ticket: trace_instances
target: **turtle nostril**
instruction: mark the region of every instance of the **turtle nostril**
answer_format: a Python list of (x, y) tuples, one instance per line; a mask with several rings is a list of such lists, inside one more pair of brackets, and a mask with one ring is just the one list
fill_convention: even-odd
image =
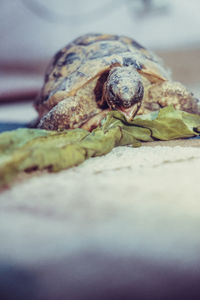
[(125, 102), (123, 103), (124, 107), (129, 108), (131, 105), (131, 103), (129, 102)]
[(131, 107), (133, 103), (132, 102), (132, 101), (125, 100), (121, 99), (123, 100), (119, 101), (119, 106), (122, 106), (123, 108), (127, 108), (126, 109)]
[(111, 97), (115, 97), (115, 95), (113, 91), (112, 87), (109, 87), (109, 93), (113, 96)]

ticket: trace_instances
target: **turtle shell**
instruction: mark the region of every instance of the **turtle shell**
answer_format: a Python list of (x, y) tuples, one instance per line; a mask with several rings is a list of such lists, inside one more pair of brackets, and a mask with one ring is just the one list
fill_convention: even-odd
[(127, 66), (132, 65), (139, 73), (147, 78), (151, 82), (155, 82), (158, 80), (168, 80), (169, 76), (160, 59), (154, 54), (142, 46), (133, 39), (123, 36), (104, 34), (87, 34), (76, 39), (58, 52), (56, 54), (53, 58), (46, 72), (44, 84), (39, 97), (35, 102), (35, 106), (40, 116), (47, 112), (59, 102), (65, 98), (75, 95), (78, 90), (86, 85), (90, 81), (99, 77), (106, 72), (108, 72), (114, 66)]

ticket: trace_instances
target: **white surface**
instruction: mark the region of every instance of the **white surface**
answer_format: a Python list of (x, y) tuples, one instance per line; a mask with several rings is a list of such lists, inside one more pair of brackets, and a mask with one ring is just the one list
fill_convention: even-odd
[(48, 174), (41, 177), (36, 177), (15, 186), (10, 190), (0, 195), (0, 259), (22, 263), (31, 263), (54, 259), (86, 249), (95, 249), (109, 253), (134, 255), (136, 257), (145, 257), (155, 261), (174, 261), (192, 265), (199, 262), (200, 240), (199, 232), (200, 222), (200, 198), (199, 181), (200, 153), (198, 148), (142, 147), (143, 148), (118, 147), (104, 157), (90, 159), (78, 167), (55, 174)]

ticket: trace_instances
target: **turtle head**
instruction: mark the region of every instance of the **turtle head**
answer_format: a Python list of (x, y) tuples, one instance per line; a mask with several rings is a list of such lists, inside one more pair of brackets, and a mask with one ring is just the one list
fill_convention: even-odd
[(104, 96), (106, 100), (108, 105), (111, 109), (120, 111), (126, 118), (129, 121), (133, 119), (139, 109), (140, 108), (144, 93), (144, 90), (141, 77), (136, 70), (132, 67), (115, 67), (110, 70), (107, 80), (104, 86)]

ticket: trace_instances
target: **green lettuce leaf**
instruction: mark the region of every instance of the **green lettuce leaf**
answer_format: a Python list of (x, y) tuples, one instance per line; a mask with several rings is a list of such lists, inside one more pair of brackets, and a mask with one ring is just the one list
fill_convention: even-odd
[(157, 140), (167, 140), (192, 137), (200, 135), (200, 116), (177, 110), (170, 106), (160, 110), (159, 112), (154, 112), (148, 115), (138, 116), (131, 122), (127, 122), (124, 116), (116, 111), (111, 111), (102, 122), (101, 126), (91, 132), (81, 129), (67, 130), (59, 132), (36, 129), (20, 129), (0, 134), (0, 186), (5, 186), (11, 183), (16, 176), (21, 172), (29, 172), (37, 170), (45, 170), (55, 172), (78, 165), (88, 158), (103, 155), (109, 152), (116, 146), (131, 145), (135, 147), (141, 146), (141, 142), (145, 142)]

